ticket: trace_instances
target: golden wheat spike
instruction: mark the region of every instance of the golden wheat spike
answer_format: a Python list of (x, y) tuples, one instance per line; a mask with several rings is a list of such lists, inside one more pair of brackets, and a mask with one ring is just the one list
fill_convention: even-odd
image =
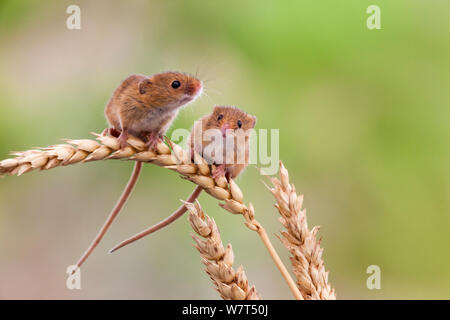
[(322, 254), (323, 250), (315, 237), (320, 227), (313, 227), (310, 231), (307, 224), (306, 210), (302, 209), (303, 199), (303, 195), (297, 195), (294, 185), (289, 183), (289, 176), (288, 171), (280, 160), (280, 179), (273, 177), (268, 177), (274, 186), (269, 189), (277, 200), (275, 205), (280, 215), (280, 221), (286, 230), (281, 232), (280, 240), (292, 255), (291, 260), (294, 274), (296, 275), (298, 287), (303, 297), (308, 300), (336, 300), (335, 291), (328, 282), (328, 274), (325, 270)]
[(254, 286), (250, 287), (242, 264), (236, 271), (233, 267), (234, 259), (234, 255), (231, 244), (224, 246), (221, 240), (220, 233), (214, 220), (205, 214), (198, 202), (194, 203), (190, 203), (184, 202), (189, 211), (189, 221), (193, 229), (199, 236), (193, 235), (195, 246), (202, 258), (202, 261), (206, 268), (205, 271), (209, 276), (222, 299), (229, 300), (259, 300), (262, 299)]

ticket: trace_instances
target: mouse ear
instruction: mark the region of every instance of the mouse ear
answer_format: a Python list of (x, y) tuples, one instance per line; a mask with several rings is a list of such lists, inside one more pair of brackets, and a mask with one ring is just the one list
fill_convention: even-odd
[(250, 115), (249, 116), (253, 122), (253, 128), (256, 124), (256, 120), (257, 120), (256, 116)]
[(138, 86), (140, 94), (144, 94), (149, 90), (150, 86), (153, 83), (149, 80), (151, 79), (146, 78), (148, 79), (144, 79), (139, 82)]

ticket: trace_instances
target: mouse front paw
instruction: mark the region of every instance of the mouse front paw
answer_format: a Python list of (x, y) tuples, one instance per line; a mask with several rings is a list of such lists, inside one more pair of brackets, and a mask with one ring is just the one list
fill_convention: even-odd
[(123, 149), (127, 147), (128, 146), (127, 142), (128, 138), (128, 132), (125, 128), (120, 134), (118, 138), (120, 146), (120, 149)]
[(101, 135), (104, 136), (108, 135), (118, 138), (120, 136), (121, 132), (113, 128), (107, 128), (105, 129), (104, 129)]
[(156, 151), (157, 147), (157, 145), (163, 141), (163, 135), (159, 133), (150, 133), (147, 135), (147, 139), (146, 146), (148, 147), (149, 151)]
[(212, 176), (215, 180), (222, 177), (225, 177), (226, 173), (226, 166), (224, 164), (220, 164), (215, 167), (212, 173)]

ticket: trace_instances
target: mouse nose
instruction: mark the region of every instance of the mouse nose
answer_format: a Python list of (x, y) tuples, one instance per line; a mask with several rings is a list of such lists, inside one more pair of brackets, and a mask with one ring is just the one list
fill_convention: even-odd
[(203, 85), (202, 81), (198, 81), (195, 85), (195, 94), (197, 95), (201, 95), (203, 89)]
[(230, 125), (227, 123), (223, 124), (221, 127), (221, 132), (224, 139), (226, 136), (226, 132), (229, 128), (230, 130)]
[(197, 96), (201, 94), (202, 92), (203, 86), (201, 81), (197, 80), (187, 85), (185, 90), (186, 94), (193, 96)]

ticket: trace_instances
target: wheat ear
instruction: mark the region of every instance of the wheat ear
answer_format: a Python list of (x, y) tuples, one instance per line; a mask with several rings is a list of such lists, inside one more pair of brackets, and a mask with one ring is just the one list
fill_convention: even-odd
[(188, 219), (193, 229), (200, 237), (194, 235), (192, 236), (195, 242), (195, 246), (202, 258), (202, 261), (206, 268), (205, 270), (211, 279), (216, 289), (219, 293), (222, 299), (229, 300), (260, 300), (261, 298), (255, 287), (249, 285), (243, 266), (239, 266), (237, 270), (233, 270), (234, 254), (230, 243), (224, 248), (217, 225), (213, 219), (206, 215), (198, 202), (194, 203), (184, 202), (189, 211)]
[(112, 136), (93, 133), (98, 141), (89, 139), (75, 140), (66, 139), (67, 144), (59, 144), (44, 148), (36, 148), (28, 151), (11, 153), (15, 158), (7, 159), (0, 162), (0, 175), (21, 175), (36, 169), (47, 170), (55, 167), (100, 160), (113, 159), (131, 160), (152, 163), (177, 172), (184, 178), (200, 186), (210, 195), (224, 202), (218, 204), (223, 208), (231, 213), (243, 215), (245, 221), (245, 225), (250, 229), (257, 232), (272, 258), (296, 299), (304, 300), (294, 281), (279, 257), (266, 232), (259, 222), (255, 220), (254, 209), (251, 202), (247, 208), (243, 201), (243, 193), (235, 182), (231, 178), (228, 182), (224, 176), (215, 180), (212, 176), (212, 170), (205, 160), (198, 155), (195, 155), (195, 163), (191, 163), (191, 157), (184, 149), (167, 139), (167, 145), (162, 142), (157, 145), (156, 151), (146, 151), (145, 142), (131, 135), (127, 141), (128, 146), (121, 150), (118, 139)]
[(324, 263), (322, 259), (323, 248), (320, 247), (320, 241), (316, 241), (316, 235), (320, 227), (316, 226), (309, 231), (307, 221), (306, 210), (302, 209), (303, 199), (303, 195), (297, 195), (294, 185), (289, 183), (289, 176), (288, 171), (280, 160), (280, 180), (274, 177), (268, 177), (273, 184), (273, 188), (268, 187), (274, 196), (276, 200), (275, 206), (278, 210), (280, 216), (279, 220), (286, 229), (286, 231), (282, 231), (280, 239), (291, 254), (291, 260), (294, 274), (296, 275), (298, 287), (304, 298), (308, 300), (336, 300), (335, 291), (328, 282), (328, 272), (325, 271)]

